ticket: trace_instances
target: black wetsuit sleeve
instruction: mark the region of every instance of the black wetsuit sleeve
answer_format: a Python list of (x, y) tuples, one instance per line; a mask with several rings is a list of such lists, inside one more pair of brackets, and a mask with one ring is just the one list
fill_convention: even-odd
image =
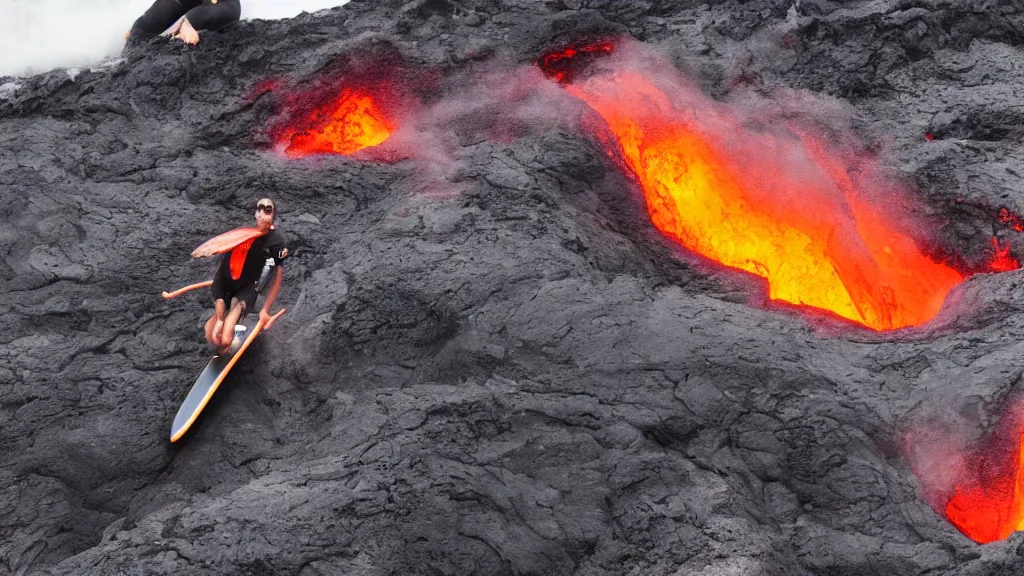
[(288, 257), (289, 253), (283, 234), (277, 230), (273, 230), (270, 234), (265, 245), (265, 249), (269, 257), (274, 259), (275, 266), (282, 264), (284, 260)]
[(211, 292), (214, 300), (227, 300), (228, 292), (228, 287), (225, 278), (225, 269), (227, 265), (228, 254), (218, 256), (218, 261), (213, 278), (213, 283), (211, 287)]

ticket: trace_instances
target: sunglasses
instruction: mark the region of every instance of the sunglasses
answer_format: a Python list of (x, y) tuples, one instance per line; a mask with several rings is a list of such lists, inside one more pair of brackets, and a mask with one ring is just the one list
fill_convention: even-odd
[(274, 207), (269, 204), (258, 204), (256, 208), (257, 211), (262, 211), (267, 214), (272, 214), (274, 211)]

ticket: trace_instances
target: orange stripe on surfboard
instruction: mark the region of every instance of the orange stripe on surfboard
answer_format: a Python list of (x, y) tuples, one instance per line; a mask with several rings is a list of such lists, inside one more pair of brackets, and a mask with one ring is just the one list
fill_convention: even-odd
[[(255, 326), (252, 331), (221, 372), (208, 390), (199, 404), (192, 414), (178, 432), (170, 437), (170, 441), (174, 442), (181, 438), (190, 428), (232, 368), (262, 329), (265, 323), (261, 320)], [(271, 317), (271, 321), (274, 321), (284, 313), (286, 309), (282, 309), (276, 314)]]

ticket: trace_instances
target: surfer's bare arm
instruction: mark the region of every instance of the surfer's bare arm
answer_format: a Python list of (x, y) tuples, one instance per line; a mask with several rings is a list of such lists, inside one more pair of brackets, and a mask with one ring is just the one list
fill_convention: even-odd
[(263, 306), (260, 311), (259, 316), (264, 323), (264, 329), (268, 329), (273, 324), (274, 320), (269, 313), (270, 308), (277, 296), (283, 281), (283, 266), (279, 264), (274, 266), (272, 272), (273, 276), (270, 282), (270, 286), (265, 297)]

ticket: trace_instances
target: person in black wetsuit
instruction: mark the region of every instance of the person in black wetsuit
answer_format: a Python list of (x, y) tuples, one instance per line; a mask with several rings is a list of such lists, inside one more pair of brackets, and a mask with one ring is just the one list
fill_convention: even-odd
[(129, 33), (129, 40), (139, 40), (151, 38), (166, 31), (173, 37), (181, 39), (187, 44), (197, 44), (199, 40), (198, 30), (218, 30), (239, 20), (241, 12), (240, 0), (155, 0), (151, 7), (135, 22)]
[(234, 334), (234, 326), (246, 313), (254, 308), (258, 293), (258, 284), (267, 260), (273, 259), (267, 291), (259, 316), (264, 323), (264, 329), (268, 329), (273, 322), (268, 312), (278, 293), (283, 279), (283, 262), (289, 255), (282, 233), (274, 227), (277, 206), (268, 197), (258, 200), (255, 216), (258, 230), (266, 232), (261, 236), (247, 240), (222, 255), (215, 273), (211, 289), (215, 304), (215, 311), (204, 327), (207, 341), (222, 353), (230, 347)]

